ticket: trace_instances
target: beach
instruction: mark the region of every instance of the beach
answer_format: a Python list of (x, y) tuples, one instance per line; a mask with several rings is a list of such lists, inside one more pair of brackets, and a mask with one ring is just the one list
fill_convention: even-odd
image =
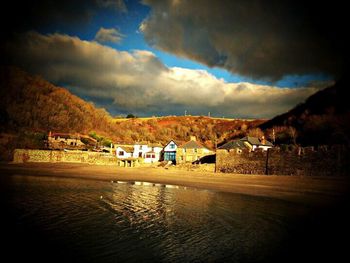
[(147, 182), (165, 185), (172, 185), (188, 187), (240, 194), (282, 199), (287, 201), (300, 202), (308, 204), (328, 204), (347, 197), (350, 187), (349, 177), (320, 177), (252, 175), (246, 175), (197, 171), (174, 169), (168, 169), (161, 167), (137, 167), (129, 168), (114, 166), (95, 165), (71, 163), (42, 163), (6, 164), (4, 163), (0, 165), (0, 175), (7, 175), (46, 176), (61, 178), (76, 178), (107, 181), (115, 183), (119, 181), (138, 182)]

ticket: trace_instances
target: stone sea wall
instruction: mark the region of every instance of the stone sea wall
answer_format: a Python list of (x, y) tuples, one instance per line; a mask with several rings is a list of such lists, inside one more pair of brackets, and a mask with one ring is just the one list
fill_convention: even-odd
[(273, 148), (268, 151), (258, 151), (252, 152), (244, 151), (238, 154), (236, 151), (218, 150), (216, 157), (216, 172), (224, 172), (244, 174), (258, 174), (281, 175), (329, 176), (337, 175), (342, 176), (348, 175), (350, 168), (350, 152), (348, 148), (341, 146), (335, 146), (331, 147), (321, 146), (316, 149), (313, 147), (300, 148), (302, 147), (294, 147), (291, 149), (287, 149)]
[(18, 149), (15, 149), (14, 154), (13, 161), (14, 163), (37, 162), (53, 162), (51, 163), (59, 162), (80, 163), (84, 163), (106, 165), (118, 165), (118, 159), (114, 156), (109, 155), (104, 153), (93, 152), (81, 151), (75, 151), (67, 152), (63, 151), (45, 150)]

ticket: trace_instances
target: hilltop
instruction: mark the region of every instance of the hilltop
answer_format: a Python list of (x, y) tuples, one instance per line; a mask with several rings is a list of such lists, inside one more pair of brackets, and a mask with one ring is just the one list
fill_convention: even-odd
[(44, 148), (43, 142), (49, 131), (79, 134), (89, 134), (108, 146), (112, 142), (132, 143), (138, 141), (158, 142), (164, 144), (172, 139), (180, 142), (187, 141), (190, 135), (194, 135), (202, 142), (212, 147), (228, 138), (243, 135), (251, 129), (264, 122), (264, 120), (249, 120), (214, 118), (202, 116), (176, 116), (120, 119), (114, 118), (105, 110), (70, 93), (67, 89), (53, 85), (39, 76), (33, 76), (17, 68), (11, 67), (0, 67), (0, 148), (2, 155), (0, 159), (10, 159), (13, 148)]

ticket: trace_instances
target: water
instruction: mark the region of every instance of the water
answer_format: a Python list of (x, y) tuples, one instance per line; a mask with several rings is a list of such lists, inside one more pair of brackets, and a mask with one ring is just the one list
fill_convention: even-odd
[(12, 262), (18, 259), (23, 259), (46, 262), (205, 262), (269, 262), (276, 260), (283, 262), (300, 253), (295, 253), (306, 243), (305, 238), (306, 224), (313, 225), (316, 215), (312, 208), (305, 206), (278, 200), (194, 189), (168, 188), (157, 186), (145, 186), (88, 180), (13, 175), (1, 177), (3, 210), (7, 214), (2, 216), (6, 232), (2, 236), (5, 240), (3, 247), (4, 255), (10, 256)]

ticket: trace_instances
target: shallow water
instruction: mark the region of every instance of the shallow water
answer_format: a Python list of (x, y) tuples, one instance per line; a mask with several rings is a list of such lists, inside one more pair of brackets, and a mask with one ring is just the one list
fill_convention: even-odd
[(37, 261), (78, 262), (269, 262), (275, 260), (287, 261), (291, 255), (295, 255), (296, 241), (303, 245), (303, 236), (295, 237), (305, 232), (305, 225), (313, 222), (315, 216), (313, 208), (305, 206), (273, 199), (225, 193), (189, 188), (169, 188), (158, 186), (148, 186), (87, 180), (13, 175), (1, 178), (3, 208), (7, 207), (4, 225), (6, 229), (6, 243), (4, 251), (14, 259), (25, 258)]

